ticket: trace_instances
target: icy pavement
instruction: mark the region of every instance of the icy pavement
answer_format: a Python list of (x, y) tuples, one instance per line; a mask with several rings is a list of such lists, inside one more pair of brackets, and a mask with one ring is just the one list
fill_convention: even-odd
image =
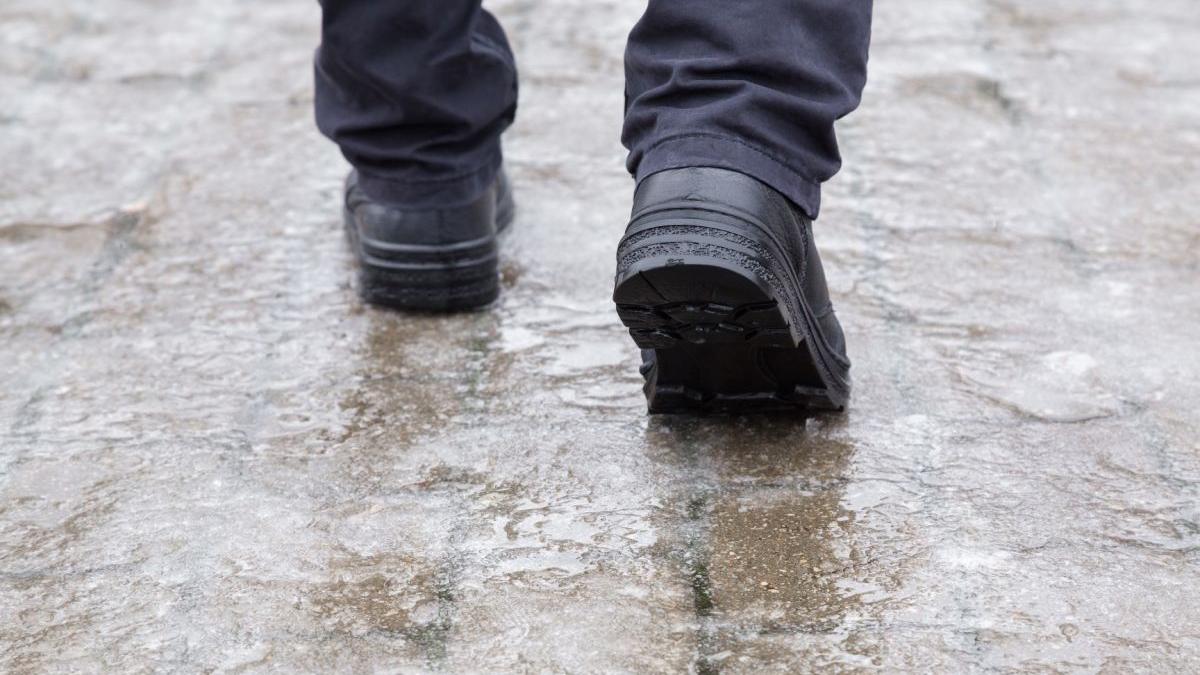
[(880, 0), (866, 104), (840, 128), (848, 166), (828, 188), (818, 236), (850, 344), (857, 390), (849, 414), (804, 423), (782, 419), (650, 419), (644, 416), (636, 354), (609, 305), (613, 257), (631, 196), (617, 137), (622, 108), (621, 45), (642, 3), (637, 0), (498, 1), (523, 69), (522, 117), (506, 141), (520, 209), (506, 252), (504, 299), (494, 311), (449, 318), (411, 318), (364, 308), (356, 301), (339, 221), (340, 157), (312, 128), (310, 66), (319, 9), (310, 1), (4, 0), (0, 26), (0, 671), (153, 671), (797, 671), (1194, 672), (1200, 663), (1200, 24), (1194, 0), (1069, 2), (1065, 0)]

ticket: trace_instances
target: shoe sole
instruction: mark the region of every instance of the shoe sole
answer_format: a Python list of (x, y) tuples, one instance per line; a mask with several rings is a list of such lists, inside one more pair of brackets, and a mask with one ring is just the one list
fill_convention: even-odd
[(768, 238), (719, 225), (708, 226), (689, 220), (654, 224), (627, 235), (618, 251), (618, 275), (613, 297), (619, 316), (644, 355), (645, 392), (650, 413), (733, 413), (787, 411), (805, 413), (843, 410), (849, 394), (848, 381), (822, 343), (813, 339), (815, 323), (796, 285), (789, 291), (787, 275)]
[(511, 195), (505, 195), (498, 206), (497, 219), (497, 234), (475, 240), (444, 245), (413, 245), (367, 240), (361, 238), (348, 210), (344, 214), (345, 230), (358, 259), (358, 288), (360, 296), (366, 303), (409, 311), (448, 312), (476, 309), (493, 303), (499, 295), (498, 237), (505, 232), (513, 220), (514, 210)]

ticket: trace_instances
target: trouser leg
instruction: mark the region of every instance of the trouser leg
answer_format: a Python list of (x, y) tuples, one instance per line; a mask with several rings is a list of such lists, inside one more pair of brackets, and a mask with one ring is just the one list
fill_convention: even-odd
[(441, 207), (470, 202), (491, 184), (501, 164), (500, 135), (514, 118), (517, 96), (517, 80), (511, 52), (502, 29), (493, 16), (480, 7), (480, 0), (323, 0), (322, 40), (316, 56), (316, 117), (319, 130), (338, 144), (346, 158), (359, 171), (361, 187), (374, 199), (417, 207)]
[(747, 174), (782, 192), (814, 219), (819, 209), (821, 183), (833, 176), (841, 166), (833, 122), (857, 107), (865, 83), (872, 0), (731, 0), (711, 3), (692, 0), (650, 0), (646, 13), (632, 31), (626, 50), (626, 119), (621, 140), (629, 150), (628, 167), (638, 181), (654, 172), (688, 166), (722, 167)]

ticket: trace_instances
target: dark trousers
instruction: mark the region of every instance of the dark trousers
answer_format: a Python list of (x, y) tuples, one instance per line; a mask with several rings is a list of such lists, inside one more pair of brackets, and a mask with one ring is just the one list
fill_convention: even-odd
[[(833, 122), (857, 107), (865, 83), (872, 0), (652, 0), (630, 35), (626, 50), (626, 114), (621, 140), (629, 150), (627, 167), (637, 180), (658, 171), (689, 166), (724, 167), (748, 174), (782, 192), (814, 218), (819, 208), (820, 185), (841, 167)], [(501, 163), (500, 134), (513, 121), (517, 99), (517, 77), (512, 54), (500, 24), (474, 0), (323, 0), (322, 42), (316, 57), (316, 113), (319, 130), (335, 141), (359, 172), (366, 193), (379, 200), (418, 207), (465, 203), (481, 193), (493, 180)]]

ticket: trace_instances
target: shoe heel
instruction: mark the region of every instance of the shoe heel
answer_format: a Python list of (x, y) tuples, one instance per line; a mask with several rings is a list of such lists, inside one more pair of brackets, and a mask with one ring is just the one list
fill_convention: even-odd
[(438, 312), (468, 310), (485, 306), (498, 299), (500, 289), (499, 278), (495, 263), (466, 266), (424, 266), (405, 269), (392, 266), (381, 267), (364, 261), (360, 267), (358, 276), (360, 297), (366, 302), (404, 310)]
[(781, 410), (836, 410), (842, 407), (826, 390), (803, 336), (792, 319), (793, 303), (779, 290), (779, 279), (772, 279), (774, 263), (763, 244), (721, 227), (706, 227), (691, 220), (660, 219), (627, 235), (618, 251), (618, 275), (613, 297), (619, 317), (646, 356), (645, 387), (650, 413), (697, 412), (751, 412)]
[(348, 238), (359, 253), (358, 289), (360, 297), (367, 303), (404, 310), (436, 312), (462, 311), (486, 306), (496, 300), (500, 291), (498, 268), (498, 244), (494, 235), (477, 240), (446, 245), (408, 245), (370, 241), (361, 239), (347, 211), (344, 216)]

